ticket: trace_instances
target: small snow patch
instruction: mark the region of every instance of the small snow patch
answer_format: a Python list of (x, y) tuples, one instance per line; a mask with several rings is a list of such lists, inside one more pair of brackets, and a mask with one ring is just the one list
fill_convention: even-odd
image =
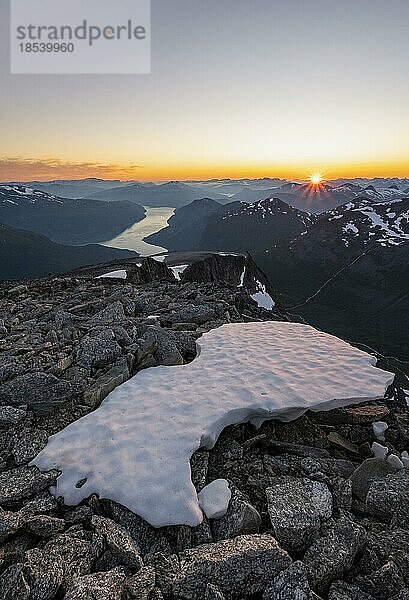
[(189, 265), (187, 264), (183, 265), (182, 265), (170, 267), (170, 268), (173, 272), (176, 279), (178, 280), (182, 279), (180, 277), (180, 274), (184, 272)]
[(386, 458), (388, 454), (389, 450), (387, 447), (383, 446), (377, 442), (374, 442), (371, 447), (373, 454), (375, 458), (386, 459)]
[(244, 266), (243, 271), (240, 278), (240, 281), (238, 286), (239, 288), (244, 286), (244, 282), (246, 271), (246, 266)]
[(388, 425), (384, 422), (374, 422), (372, 425), (374, 435), (378, 440), (379, 441), (385, 441), (385, 433), (388, 428)]
[(96, 277), (95, 279), (106, 278), (121, 279), (125, 279), (127, 278), (127, 274), (126, 270), (116, 270), (118, 271), (113, 271)]
[(227, 512), (231, 497), (231, 492), (229, 488), (228, 483), (225, 479), (217, 479), (204, 487), (198, 495), (199, 505), (207, 517), (213, 519), (221, 519)]
[(261, 282), (257, 281), (257, 286), (259, 291), (251, 295), (251, 298), (256, 301), (259, 307), (264, 308), (271, 311), (275, 307), (275, 303), (269, 294), (267, 293), (266, 288)]
[(398, 469), (403, 469), (405, 465), (404, 465), (402, 461), (398, 456), (394, 454), (390, 454), (387, 459), (387, 462), (392, 466)]

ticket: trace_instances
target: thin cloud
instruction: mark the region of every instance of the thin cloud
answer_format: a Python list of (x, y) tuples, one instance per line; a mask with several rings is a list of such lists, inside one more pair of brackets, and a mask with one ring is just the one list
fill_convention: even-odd
[(107, 179), (127, 179), (137, 175), (138, 171), (144, 166), (134, 164), (130, 165), (124, 165), (113, 163), (107, 163), (64, 161), (60, 159), (51, 157), (42, 159), (15, 157), (0, 157), (0, 181), (23, 181), (40, 180), (63, 179), (77, 179), (93, 177)]

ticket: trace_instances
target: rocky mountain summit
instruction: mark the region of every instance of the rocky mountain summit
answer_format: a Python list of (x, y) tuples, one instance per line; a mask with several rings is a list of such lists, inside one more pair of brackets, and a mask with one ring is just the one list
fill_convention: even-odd
[[(409, 411), (403, 390), (394, 382), (380, 401), (325, 412), (309, 413), (290, 423), (269, 420), (258, 430), (248, 423), (226, 427), (212, 450), (199, 449), (191, 459), (192, 480), (199, 494), (216, 480), (226, 480), (230, 493), (225, 512), (206, 518), (199, 527), (175, 526), (156, 529), (120, 504), (94, 495), (72, 508), (48, 492), (58, 476), (58, 471), (42, 472), (29, 464), (45, 446), (48, 438), (79, 418), (92, 412), (113, 389), (143, 369), (164, 365), (181, 365), (196, 359), (196, 341), (203, 333), (226, 323), (291, 320), (281, 307), (273, 288), (251, 260), (242, 255), (179, 255), (158, 260), (129, 260), (81, 269), (62, 277), (0, 284), (0, 470), (0, 598), (7, 600), (185, 600), (196, 599), (331, 600), (403, 600), (409, 596), (409, 472), (408, 465)], [(273, 300), (267, 310), (259, 299), (266, 294)]]

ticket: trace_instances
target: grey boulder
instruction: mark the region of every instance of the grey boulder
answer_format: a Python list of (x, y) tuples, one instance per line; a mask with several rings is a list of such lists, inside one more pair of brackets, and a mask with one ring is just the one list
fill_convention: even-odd
[(139, 547), (127, 532), (120, 526), (110, 519), (102, 516), (94, 515), (91, 520), (91, 524), (94, 530), (105, 538), (108, 548), (112, 554), (120, 560), (120, 562), (131, 569), (139, 570), (143, 565)]
[(322, 537), (316, 540), (306, 552), (303, 561), (307, 569), (309, 582), (312, 588), (319, 593), (325, 592), (333, 581), (342, 577), (351, 567), (357, 554), (362, 548), (365, 542), (366, 536), (364, 529), (349, 519), (347, 515), (342, 515), (341, 518), (328, 527), (326, 534)]
[(233, 487), (232, 492), (232, 497), (226, 514), (220, 519), (214, 521), (213, 526), (214, 537), (216, 541), (224, 539), (234, 538), (240, 535), (258, 533), (260, 528), (261, 520), (260, 515), (256, 509), (240, 491)]
[(309, 585), (306, 568), (302, 562), (297, 561), (277, 575), (268, 585), (263, 594), (263, 600), (313, 600), (312, 592)]
[(93, 337), (87, 336), (83, 338), (75, 354), (76, 362), (78, 365), (87, 369), (91, 372), (99, 368), (102, 368), (116, 361), (122, 353), (121, 348), (115, 339), (114, 333), (111, 329), (107, 329)]
[(172, 587), (172, 592), (175, 598), (183, 600), (204, 600), (208, 583), (218, 587), (222, 593), (231, 599), (240, 599), (252, 594), (263, 591), (269, 580), (291, 564), (291, 557), (281, 548), (273, 537), (267, 534), (239, 536), (231, 540), (223, 540), (213, 544), (208, 544), (180, 553), (178, 562), (179, 568), (174, 574), (174, 581)]
[(370, 595), (363, 591), (355, 585), (352, 585), (343, 581), (337, 581), (332, 584), (329, 591), (328, 600), (374, 600), (373, 596)]
[(134, 575), (126, 580), (124, 590), (124, 600), (150, 600), (151, 594), (155, 587), (155, 569), (151, 566), (144, 566)]
[(124, 586), (125, 574), (121, 568), (116, 568), (109, 571), (96, 573), (80, 577), (72, 581), (67, 590), (64, 600), (121, 600)]
[(283, 548), (293, 551), (304, 550), (318, 534), (321, 525), (321, 521), (330, 518), (332, 513), (332, 496), (326, 484), (306, 479), (302, 480), (287, 476), (273, 478), (271, 486), (266, 489), (269, 515), (275, 537)]
[(406, 468), (394, 474), (388, 475), (382, 479), (371, 481), (366, 499), (366, 503), (369, 509), (377, 515), (389, 522), (398, 510), (408, 513), (409, 509), (409, 469)]
[(388, 475), (396, 472), (396, 469), (389, 464), (386, 460), (378, 458), (369, 458), (364, 461), (353, 473), (350, 478), (352, 485), (353, 494), (360, 500), (365, 503), (370, 486), (372, 482), (378, 480), (385, 478)]
[(0, 577), (0, 598), (3, 600), (28, 600), (30, 597), (30, 588), (23, 571), (25, 565), (21, 564), (14, 564), (5, 570)]
[(0, 388), (0, 398), (2, 402), (12, 405), (26, 405), (38, 415), (44, 415), (48, 414), (65, 402), (73, 398), (77, 391), (71, 383), (59, 379), (51, 374), (37, 372), (39, 373), (28, 373), (21, 375), (10, 381), (3, 384)]
[(24, 499), (44, 490), (54, 484), (59, 473), (55, 470), (43, 473), (36, 467), (32, 466), (30, 467), (20, 467), (6, 472), (0, 473), (0, 505), (16, 502)]

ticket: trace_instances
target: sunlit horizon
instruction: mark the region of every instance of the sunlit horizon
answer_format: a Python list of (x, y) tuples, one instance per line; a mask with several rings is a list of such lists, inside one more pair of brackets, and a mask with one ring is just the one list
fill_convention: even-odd
[(110, 180), (155, 182), (180, 181), (201, 181), (215, 179), (252, 179), (273, 178), (311, 183), (315, 187), (327, 181), (361, 178), (366, 179), (380, 178), (393, 179), (402, 179), (409, 178), (409, 163), (400, 165), (383, 163), (363, 166), (355, 165), (344, 165), (316, 169), (300, 166), (277, 167), (264, 165), (240, 166), (225, 166), (221, 164), (207, 167), (201, 166), (145, 166), (115, 163), (109, 164), (101, 164), (90, 161), (85, 162), (65, 161), (58, 159), (43, 158), (35, 159), (13, 158), (0, 158), (0, 182), (22, 181), (77, 180), (91, 178)]

